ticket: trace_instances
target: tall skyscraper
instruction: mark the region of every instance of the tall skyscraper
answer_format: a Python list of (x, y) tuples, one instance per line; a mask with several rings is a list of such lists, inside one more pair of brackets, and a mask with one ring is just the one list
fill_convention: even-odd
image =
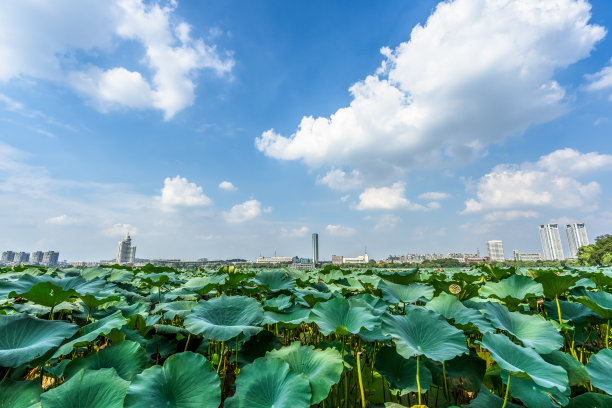
[(55, 266), (58, 264), (59, 256), (59, 252), (53, 251), (47, 251), (43, 253), (42, 264), (45, 266)]
[(579, 248), (586, 245), (589, 245), (589, 242), (586, 230), (585, 223), (575, 223), (573, 224), (566, 224), (566, 232), (568, 240), (570, 252), (570, 257), (576, 257)]
[(4, 263), (13, 262), (15, 254), (13, 251), (6, 251), (2, 253), (2, 256), (0, 262)]
[(501, 240), (491, 240), (486, 243), (488, 255), (491, 261), (495, 261), (504, 262), (505, 258), (503, 247), (503, 244)]
[(15, 253), (14, 259), (13, 262), (15, 262), (17, 264), (21, 264), (28, 263), (30, 260), (30, 254), (22, 251), (22, 252)]
[(136, 246), (132, 246), (132, 242), (128, 232), (126, 236), (123, 240), (118, 243), (118, 249), (117, 256), (116, 260), (117, 264), (126, 264), (128, 263), (133, 264), (134, 262), (136, 250)]
[(557, 224), (547, 224), (539, 226), (539, 231), (543, 250), (544, 260), (563, 260), (564, 256), (561, 242), (559, 229)]
[(35, 264), (42, 264), (43, 260), (43, 252), (41, 251), (35, 251), (30, 254), (30, 263)]
[(313, 233), (312, 236), (312, 253), (313, 263), (315, 266), (318, 262), (319, 252), (318, 233)]

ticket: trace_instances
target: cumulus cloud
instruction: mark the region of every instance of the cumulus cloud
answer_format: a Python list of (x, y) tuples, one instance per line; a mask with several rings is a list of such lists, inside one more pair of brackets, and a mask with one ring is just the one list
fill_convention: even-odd
[(261, 203), (257, 200), (252, 199), (240, 204), (234, 205), (228, 212), (224, 212), (223, 215), (226, 221), (230, 223), (241, 223), (255, 218), (259, 216), (262, 212)]
[(238, 189), (231, 182), (227, 181), (222, 181), (219, 185), (218, 187), (226, 191), (237, 191)]
[(446, 199), (450, 197), (450, 194), (443, 192), (426, 192), (421, 194), (417, 197), (420, 199), (427, 200), (439, 200)]
[(488, 222), (503, 221), (507, 221), (528, 218), (534, 218), (538, 216), (538, 212), (531, 210), (523, 210), (525, 211), (517, 210), (510, 210), (506, 211), (494, 211), (489, 213), (485, 215), (484, 219)]
[(128, 233), (132, 234), (136, 234), (139, 230), (137, 228), (129, 224), (124, 224), (118, 223), (110, 227), (102, 230), (102, 234), (111, 237), (124, 236)]
[(301, 160), (312, 167), (345, 166), (371, 172), (375, 169), (385, 169), (388, 173), (413, 167), (435, 165), (439, 159), (469, 160), (482, 154), (488, 144), (522, 132), (531, 125), (546, 122), (566, 112), (565, 89), (554, 79), (555, 72), (589, 55), (595, 44), (605, 36), (605, 28), (590, 23), (590, 3), (580, 0), (544, 0), (522, 1), (496, 0), (456, 0), (440, 2), (424, 26), (418, 25), (413, 29), (409, 40), (394, 49), (382, 48), (384, 58), (380, 70), (349, 87), (353, 99), (348, 106), (339, 109), (329, 117), (304, 116), (295, 133), (285, 137), (270, 128), (255, 140), (255, 147), (269, 157), (284, 160)]
[(391, 210), (404, 208), (410, 210), (426, 210), (425, 206), (411, 202), (411, 201), (404, 197), (405, 189), (405, 183), (401, 182), (397, 182), (389, 187), (374, 187), (368, 188), (359, 195), (359, 202), (356, 207), (357, 210)]
[(363, 183), (361, 173), (357, 170), (353, 170), (348, 173), (338, 168), (333, 168), (323, 176), (317, 178), (317, 183), (326, 185), (330, 188), (335, 190), (344, 191), (360, 187)]
[(48, 218), (45, 222), (49, 224), (60, 225), (71, 225), (76, 223), (77, 219), (64, 214), (59, 216)]
[[(594, 74), (586, 75), (586, 79), (589, 81), (585, 88), (591, 91), (610, 90), (612, 87), (612, 60), (611, 58), (609, 65), (605, 67), (600, 71)], [(612, 94), (608, 97), (612, 100)]]
[(206, 206), (212, 203), (211, 199), (204, 194), (202, 188), (194, 183), (190, 182), (185, 178), (178, 175), (173, 178), (166, 178), (164, 181), (164, 186), (161, 191), (161, 196), (158, 197), (163, 207), (170, 210), (179, 207), (189, 207)]
[[(591, 209), (595, 208), (601, 189), (599, 184), (595, 181), (585, 182), (578, 181), (577, 177), (591, 172), (608, 170), (612, 170), (612, 155), (601, 154), (594, 152), (584, 154), (572, 149), (562, 149), (541, 157), (536, 163), (526, 162), (520, 165), (512, 164), (501, 164), (493, 168), (491, 172), (483, 176), (477, 184), (476, 198), (472, 198), (465, 202), (464, 213), (545, 207), (554, 208), (578, 208)], [(525, 211), (509, 212), (517, 218), (528, 216), (536, 216), (533, 212)]]
[(328, 234), (332, 236), (344, 237), (353, 235), (356, 233), (356, 229), (350, 227), (339, 225), (335, 225), (329, 224), (331, 225), (327, 225), (325, 229)]
[[(193, 105), (196, 74), (203, 69), (208, 69), (221, 76), (231, 71), (234, 61), (231, 55), (218, 52), (214, 45), (206, 43), (202, 38), (192, 38), (190, 25), (180, 19), (175, 12), (178, 2), (172, 1), (165, 5), (155, 2), (146, 4), (143, 0), (116, 0), (96, 3), (71, 0), (44, 5), (32, 0), (25, 0), (4, 6), (0, 14), (0, 40), (0, 59), (5, 62), (0, 67), (0, 80), (23, 78), (45, 79), (68, 85), (87, 98), (95, 107), (103, 112), (118, 108), (155, 109), (161, 110), (167, 120), (186, 107)], [(111, 55), (118, 45), (127, 42), (137, 43), (144, 51), (144, 57), (133, 61), (133, 66), (142, 65), (137, 71), (120, 66), (104, 69), (92, 64), (90, 56)]]
[(309, 228), (305, 226), (303, 226), (299, 228), (281, 228), (281, 234), (283, 237), (290, 238), (301, 238), (305, 237), (308, 233), (309, 232)]

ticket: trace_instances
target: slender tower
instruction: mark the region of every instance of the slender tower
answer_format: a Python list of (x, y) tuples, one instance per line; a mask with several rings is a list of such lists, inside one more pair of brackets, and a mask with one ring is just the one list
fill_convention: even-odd
[(313, 233), (312, 236), (312, 255), (313, 263), (316, 267), (317, 262), (318, 264), (319, 252), (318, 233)]
[(542, 244), (543, 252), (545, 260), (563, 260), (564, 256), (559, 231), (558, 224), (545, 224), (539, 226), (539, 231)]
[(586, 230), (585, 223), (575, 223), (573, 224), (566, 224), (566, 232), (568, 240), (570, 252), (570, 257), (576, 257), (579, 248), (583, 246), (589, 245), (589, 242)]

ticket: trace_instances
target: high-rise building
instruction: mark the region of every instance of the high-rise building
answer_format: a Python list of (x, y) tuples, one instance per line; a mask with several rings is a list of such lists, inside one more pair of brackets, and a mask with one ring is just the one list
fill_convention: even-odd
[(35, 265), (40, 264), (43, 262), (43, 252), (41, 251), (35, 251), (30, 254), (30, 263)]
[(59, 256), (59, 252), (53, 251), (47, 251), (43, 253), (42, 264), (45, 266), (55, 266), (58, 264)]
[(584, 246), (589, 245), (589, 242), (586, 230), (585, 223), (575, 223), (573, 224), (566, 224), (566, 232), (568, 240), (570, 253), (570, 257), (577, 257), (578, 248)]
[(312, 257), (314, 265), (318, 264), (319, 250), (318, 233), (313, 233), (312, 236)]
[(15, 254), (13, 262), (17, 264), (21, 264), (28, 263), (30, 259), (29, 253), (23, 252), (24, 251), (16, 253)]
[(116, 260), (117, 264), (133, 264), (134, 262), (136, 250), (136, 246), (132, 246), (132, 242), (128, 232), (126, 236), (123, 240), (118, 243), (118, 249), (117, 256)]
[(2, 253), (2, 256), (0, 262), (5, 263), (13, 262), (15, 254), (13, 251), (6, 251)]
[(490, 240), (486, 243), (488, 255), (491, 261), (495, 261), (504, 262), (505, 258), (503, 247), (503, 244), (501, 240)]
[(563, 260), (564, 256), (561, 242), (559, 229), (557, 224), (547, 224), (539, 226), (539, 231), (543, 250), (544, 260)]

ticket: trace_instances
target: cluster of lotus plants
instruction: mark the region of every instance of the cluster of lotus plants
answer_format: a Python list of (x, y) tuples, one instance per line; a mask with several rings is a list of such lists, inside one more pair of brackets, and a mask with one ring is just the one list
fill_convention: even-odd
[(344, 270), (330, 266), (321, 270), (299, 271), (289, 269), (241, 270), (226, 266), (217, 271), (171, 269), (148, 265), (142, 268), (110, 267), (55, 269), (20, 267), (0, 269), (0, 407), (22, 408), (209, 407), (243, 408), (284, 407), (483, 407), (612, 407), (612, 355), (609, 323), (612, 316), (612, 270), (590, 268), (560, 270), (499, 268), (483, 265), (467, 270), (408, 270), (374, 269)]

